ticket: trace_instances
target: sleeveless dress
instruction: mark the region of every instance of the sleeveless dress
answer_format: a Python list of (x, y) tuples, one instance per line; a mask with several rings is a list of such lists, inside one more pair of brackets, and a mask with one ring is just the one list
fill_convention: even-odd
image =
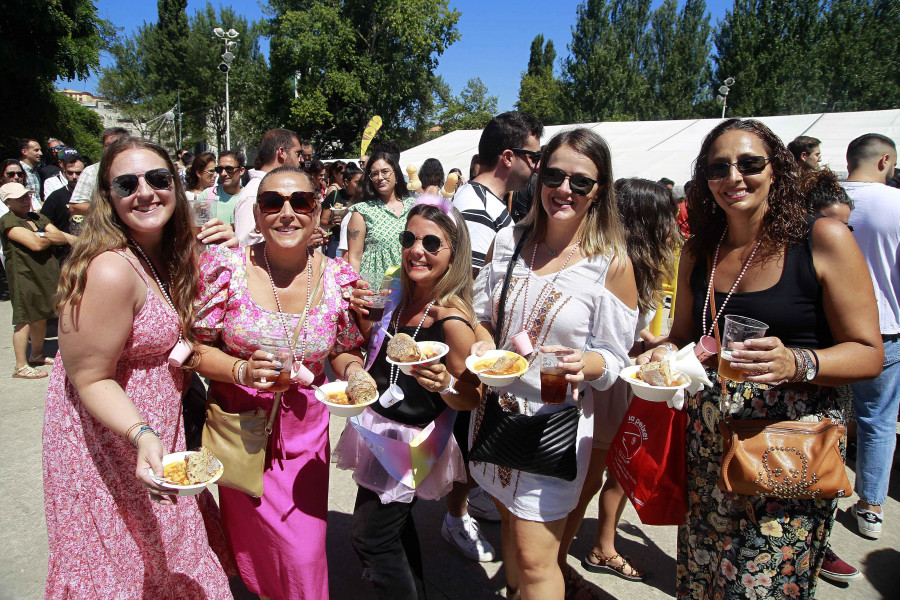
[[(145, 488), (135, 476), (136, 451), (127, 440), (105, 427), (87, 411), (68, 376), (59, 353), (50, 377), (43, 428), (43, 459), (44, 495), (50, 552), (45, 597), (49, 599), (85, 600), (135, 598), (210, 600), (232, 598), (227, 579), (237, 573), (221, 528), (215, 502), (209, 491), (190, 497), (181, 497), (175, 506), (162, 506), (152, 502)], [(146, 300), (137, 315), (116, 367), (115, 380), (158, 434), (167, 453), (185, 450), (181, 405), (183, 371), (168, 365), (167, 356), (178, 339), (179, 325), (176, 313), (152, 291), (142, 267), (131, 263), (147, 284)]]
[[(313, 390), (293, 384), (283, 395), (269, 443), (266, 468), (263, 475), (264, 495), (258, 499), (233, 489), (218, 487), (224, 531), (234, 552), (243, 581), (253, 592), (281, 600), (328, 599), (328, 580), (325, 547), (329, 469), (328, 409), (315, 398)], [(226, 354), (246, 359), (257, 349), (260, 337), (285, 337), (279, 314), (255, 304), (247, 286), (246, 249), (216, 246), (205, 251), (200, 261), (201, 280), (194, 332), (199, 340), (222, 349)], [(307, 340), (304, 364), (313, 372), (316, 386), (326, 383), (325, 362), (332, 352), (340, 353), (357, 347), (364, 341), (341, 293), (359, 278), (347, 262), (325, 259), (322, 300), (309, 312), (308, 321), (297, 343)], [(261, 408), (268, 412), (274, 403), (274, 393), (222, 382), (212, 381), (208, 392), (226, 412), (238, 413)], [(293, 335), (301, 315), (284, 314), (287, 330)]]
[[(509, 338), (521, 331), (525, 315), (534, 315), (528, 330), (535, 350), (544, 345), (557, 345), (600, 353), (608, 365), (602, 376), (588, 384), (601, 392), (615, 383), (618, 373), (628, 362), (628, 353), (633, 343), (638, 314), (605, 288), (605, 282), (611, 259), (606, 256), (586, 258), (563, 270), (553, 282), (556, 274), (536, 275), (521, 256), (516, 261), (506, 299), (505, 323), (496, 323), (502, 284), (514, 249), (513, 227), (498, 232), (494, 242), (493, 260), (479, 274), (476, 280), (474, 304), (477, 320), (490, 322), (500, 329), (501, 349), (515, 350)], [(593, 429), (593, 401), (585, 388), (578, 403), (573, 401), (570, 386), (565, 404), (548, 406), (541, 401), (540, 374), (536, 351), (528, 356), (529, 370), (510, 386), (497, 390), (504, 410), (529, 415), (552, 413), (574, 404), (583, 408), (577, 431), (577, 478), (573, 481), (532, 474), (488, 463), (470, 462), (470, 473), (481, 486), (519, 518), (532, 521), (547, 522), (565, 518), (577, 504), (590, 459)], [(471, 448), (484, 414), (485, 402), (483, 398), (481, 405), (473, 414), (469, 444)], [(524, 299), (526, 281), (530, 281), (527, 307)]]
[(405, 228), (408, 213), (416, 200), (411, 197), (402, 199), (403, 209), (400, 215), (393, 213), (381, 199), (370, 200), (358, 203), (353, 206), (353, 210), (360, 213), (364, 218), (366, 226), (365, 244), (360, 267), (360, 273), (384, 273), (388, 267), (401, 265), (401, 249), (399, 241), (399, 235)]
[[(687, 486), (689, 506), (685, 524), (679, 527), (677, 543), (677, 598), (694, 600), (752, 598), (804, 599), (815, 597), (816, 582), (834, 520), (837, 499), (793, 500), (745, 496), (723, 492), (717, 488), (722, 456), (722, 439), (716, 424), (725, 417), (720, 411), (721, 387), (714, 370), (707, 371), (715, 387), (703, 390), (685, 402), (688, 415), (687, 444)], [(822, 306), (822, 289), (815, 277), (810, 234), (805, 243), (789, 245), (781, 279), (767, 290), (733, 294), (723, 313), (749, 316), (769, 324), (767, 335), (779, 337), (786, 346), (820, 348), (834, 345)], [(736, 396), (729, 415), (735, 419), (792, 420), (820, 420), (827, 417), (843, 423), (843, 415), (834, 399), (832, 388), (817, 386), (784, 386), (770, 387), (727, 381), (728, 391)], [(709, 305), (704, 302), (708, 278), (706, 259), (700, 258), (691, 274), (690, 283), (694, 298), (693, 319), (696, 326), (695, 339), (699, 338), (704, 309), (710, 324)], [(715, 291), (716, 309), (721, 307), (727, 294)], [(721, 332), (724, 315), (718, 321)]]

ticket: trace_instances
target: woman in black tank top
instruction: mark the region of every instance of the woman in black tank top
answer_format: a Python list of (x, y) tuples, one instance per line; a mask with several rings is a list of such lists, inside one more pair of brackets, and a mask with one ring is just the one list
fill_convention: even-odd
[[(352, 544), (380, 599), (425, 598), (423, 564), (411, 511), (418, 498), (436, 499), (446, 494), (455, 481), (465, 481), (466, 476), (462, 453), (452, 434), (456, 411), (470, 411), (479, 404), (481, 390), (478, 378), (466, 370), (465, 360), (474, 342), (471, 273), (471, 246), (461, 214), (447, 201), (434, 196), (423, 196), (408, 214), (405, 231), (400, 234), (402, 294), (397, 308), (386, 319), (388, 334), (406, 333), (418, 341), (438, 341), (449, 345), (449, 352), (440, 362), (414, 368), (410, 376), (387, 362), (387, 339), (378, 346), (379, 334), (374, 335), (367, 369), (377, 384), (380, 400), (366, 409), (353, 424), (349, 422), (335, 450), (339, 468), (353, 469), (358, 488), (352, 528)], [(378, 445), (383, 438), (409, 443), (433, 422), (429, 441), (441, 439), (427, 461), (432, 466), (426, 477), (414, 481), (412, 472), (399, 479), (398, 472), (385, 466), (378, 458), (391, 452)], [(366, 320), (369, 291), (356, 289), (352, 303), (361, 318), (364, 336), (371, 332), (372, 322)]]
[[(792, 155), (766, 126), (757, 121), (733, 119), (721, 123), (705, 138), (694, 167), (693, 186), (688, 196), (691, 238), (682, 254), (673, 327), (662, 346), (681, 346), (722, 329), (724, 315), (741, 315), (768, 323), (767, 337), (749, 341), (733, 354), (731, 365), (742, 381), (718, 380), (712, 389), (700, 392), (688, 401), (687, 455), (689, 511), (678, 535), (677, 597), (682, 598), (744, 598), (751, 590), (767, 597), (813, 598), (837, 500), (794, 500), (736, 495), (718, 490), (722, 442), (716, 426), (721, 419), (810, 420), (843, 420), (830, 387), (870, 378), (879, 374), (884, 355), (873, 288), (864, 259), (847, 227), (835, 219), (806, 219)], [(639, 357), (640, 363), (663, 358), (665, 348), (657, 348)], [(711, 379), (716, 379), (716, 360), (707, 364)], [(711, 294), (716, 314), (710, 307)]]

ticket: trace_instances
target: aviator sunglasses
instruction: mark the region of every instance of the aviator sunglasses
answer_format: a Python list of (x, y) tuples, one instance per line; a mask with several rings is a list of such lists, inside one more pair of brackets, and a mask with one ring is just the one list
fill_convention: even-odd
[(441, 250), (443, 243), (440, 237), (432, 234), (425, 235), (423, 238), (417, 238), (413, 232), (406, 230), (399, 234), (399, 240), (403, 249), (408, 249), (412, 248), (418, 239), (422, 240), (422, 245), (425, 251), (431, 254), (436, 254)]
[(312, 214), (316, 208), (317, 198), (316, 192), (300, 191), (294, 191), (290, 196), (286, 196), (276, 191), (272, 190), (260, 193), (257, 199), (257, 204), (261, 213), (266, 214), (275, 214), (281, 212), (285, 202), (289, 202), (292, 210), (297, 214)]
[(223, 172), (227, 173), (230, 176), (236, 171), (242, 167), (230, 166), (217, 166), (214, 171), (219, 174)]
[(564, 180), (568, 178), (571, 191), (575, 194), (580, 195), (588, 195), (598, 182), (598, 181), (583, 175), (576, 174), (570, 175), (559, 169), (547, 167), (544, 167), (542, 171), (542, 183), (550, 188), (557, 188), (561, 186)]
[(732, 166), (736, 167), (738, 171), (741, 175), (752, 175), (757, 174), (763, 171), (770, 159), (763, 156), (753, 156), (740, 159), (734, 163), (722, 162), (718, 162), (710, 164), (706, 167), (706, 174), (707, 180), (712, 181), (724, 179), (730, 175)]
[[(138, 187), (140, 174), (123, 174), (112, 179), (111, 189), (116, 195), (122, 198), (127, 197), (135, 193)], [(157, 190), (169, 190), (173, 183), (173, 176), (166, 168), (159, 168), (147, 171), (143, 175), (144, 179), (149, 186)]]

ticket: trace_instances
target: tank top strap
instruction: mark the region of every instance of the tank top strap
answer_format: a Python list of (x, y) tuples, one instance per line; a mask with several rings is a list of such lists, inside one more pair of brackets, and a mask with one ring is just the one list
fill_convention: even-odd
[(130, 257), (124, 252), (118, 249), (112, 251), (123, 257), (132, 266), (142, 279), (147, 287), (149, 292), (151, 286), (149, 279), (143, 268), (139, 264), (135, 264), (131, 257)]
[(472, 330), (472, 325), (469, 321), (459, 316), (455, 315), (451, 315), (439, 320), (434, 323), (436, 324), (440, 323), (443, 328), (443, 323), (450, 320), (454, 320), (459, 321), (465, 323)]

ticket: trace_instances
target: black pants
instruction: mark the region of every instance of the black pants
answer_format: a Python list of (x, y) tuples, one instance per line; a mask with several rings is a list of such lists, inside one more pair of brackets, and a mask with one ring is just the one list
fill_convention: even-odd
[(363, 578), (373, 582), (378, 598), (385, 600), (422, 600), (426, 599), (421, 551), (412, 515), (412, 509), (416, 502), (382, 504), (376, 493), (359, 486), (353, 516), (351, 537), (352, 545), (363, 565)]

